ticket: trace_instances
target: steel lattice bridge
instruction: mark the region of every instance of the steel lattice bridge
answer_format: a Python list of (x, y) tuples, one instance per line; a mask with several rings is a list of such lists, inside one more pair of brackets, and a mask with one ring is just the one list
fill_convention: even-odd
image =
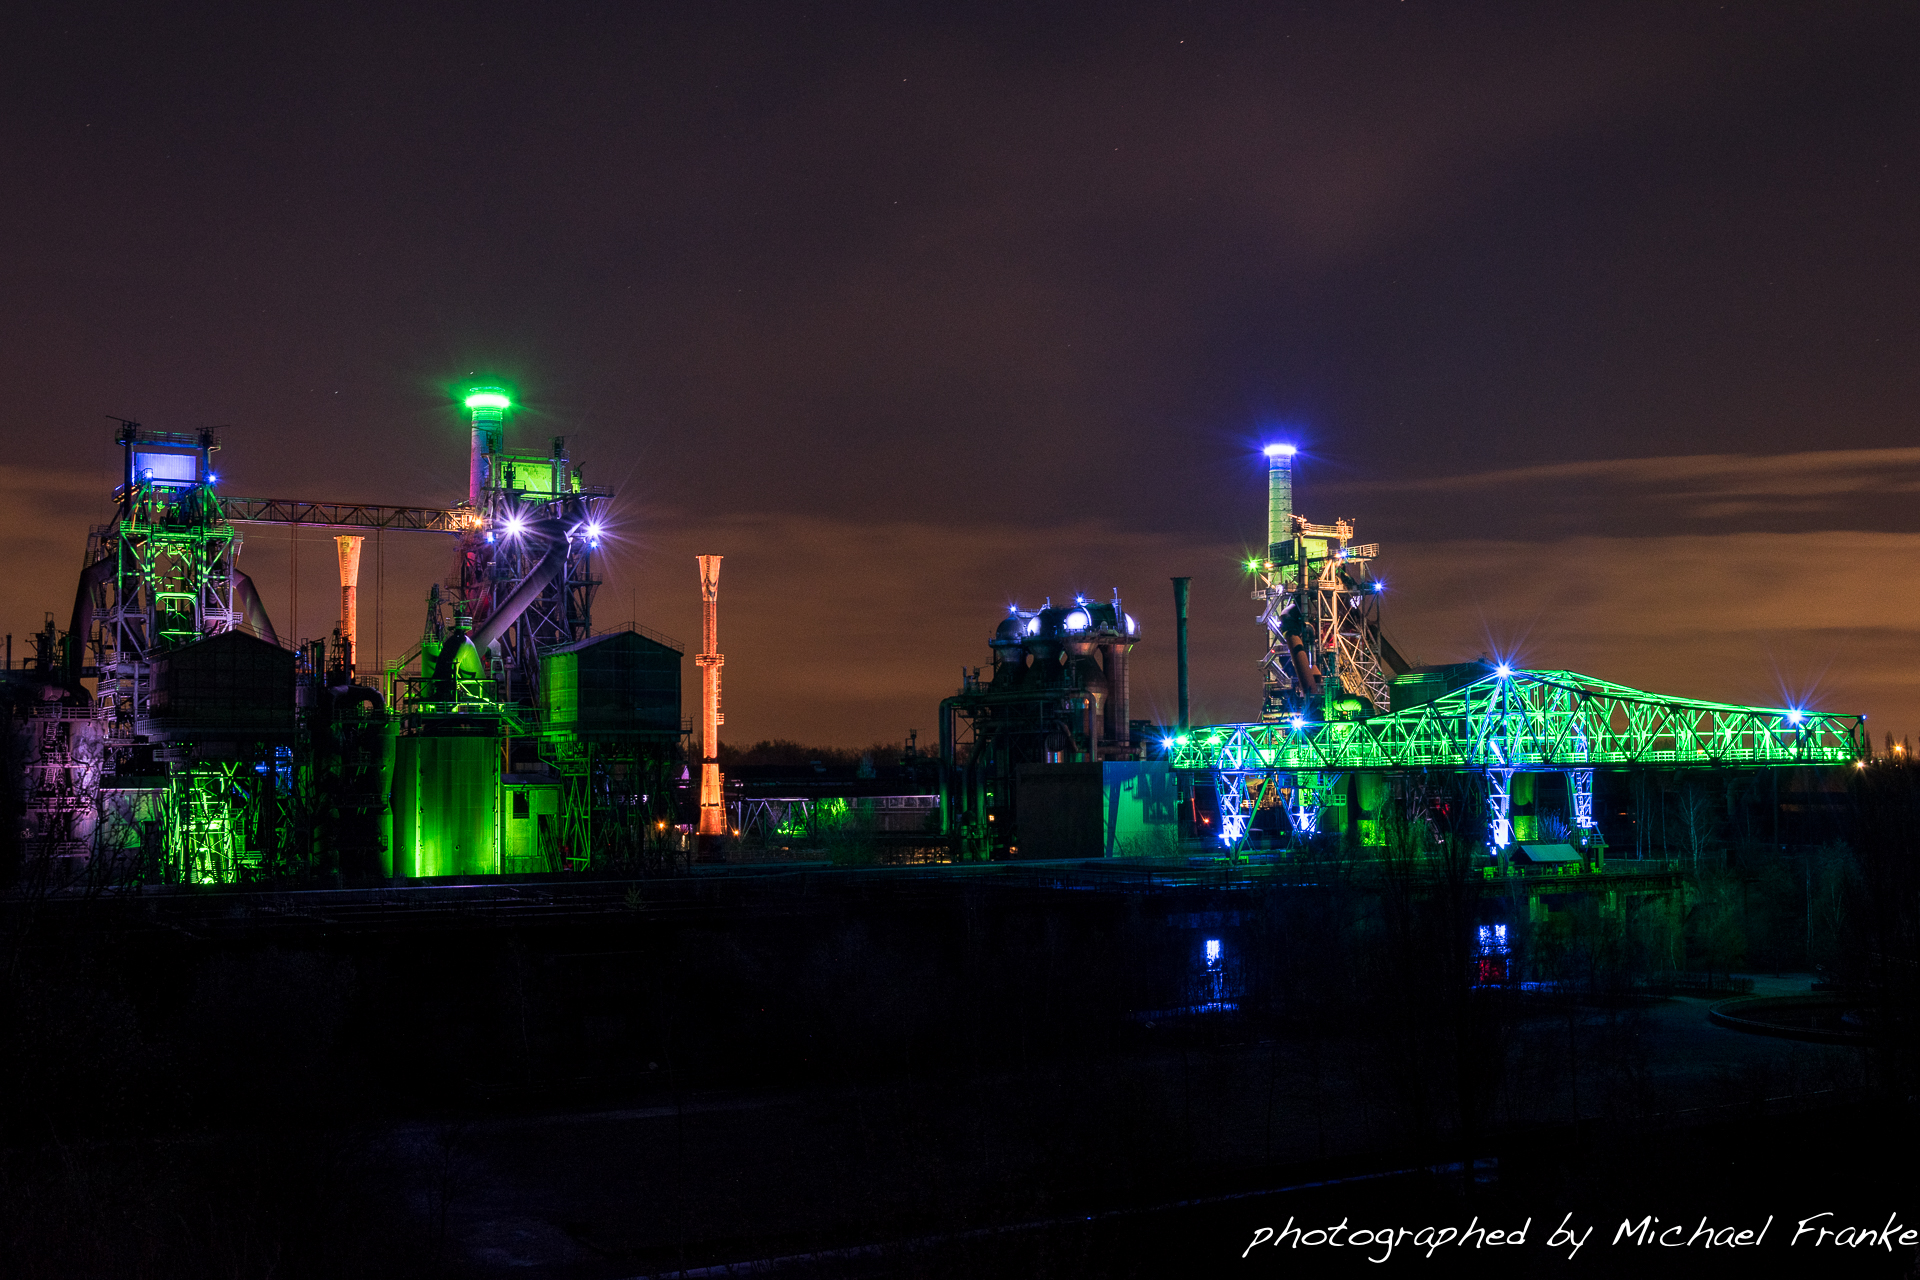
[(1789, 708), (1764, 708), (1658, 695), (1571, 672), (1499, 668), (1426, 704), (1366, 719), (1324, 722), (1301, 719), (1197, 728), (1175, 741), (1170, 754), (1174, 770), (1211, 773), (1219, 793), (1223, 844), (1237, 849), (1266, 787), (1284, 791), (1297, 833), (1315, 831), (1319, 807), (1346, 772), (1441, 770), (1483, 774), (1488, 782), (1492, 844), (1508, 844), (1507, 785), (1514, 772), (1564, 771), (1572, 784), (1575, 826), (1590, 829), (1593, 768), (1775, 768), (1850, 764), (1867, 756), (1864, 717)]

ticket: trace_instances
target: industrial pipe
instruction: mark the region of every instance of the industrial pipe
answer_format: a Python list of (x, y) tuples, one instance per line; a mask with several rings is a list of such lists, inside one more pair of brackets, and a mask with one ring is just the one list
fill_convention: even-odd
[(1176, 614), (1176, 638), (1178, 685), (1178, 726), (1181, 733), (1186, 733), (1190, 728), (1188, 623), (1191, 577), (1172, 577)]
[(80, 576), (68, 634), (68, 646), (71, 656), (67, 663), (67, 679), (70, 686), (78, 690), (79, 672), (85, 664), (84, 647), (93, 622), (93, 593), (98, 584), (111, 576), (115, 567), (114, 561), (103, 558), (83, 570)]
[(1302, 638), (1297, 634), (1289, 632), (1287, 639), (1289, 650), (1293, 660), (1296, 673), (1303, 688), (1308, 695), (1318, 697), (1321, 691), (1320, 674), (1316, 668)]
[(558, 520), (546, 520), (528, 527), (527, 536), (545, 539), (549, 548), (529, 575), (472, 633), (472, 641), (479, 650), (486, 651), (497, 641), (564, 568), (568, 549), (565, 527)]
[(259, 592), (247, 574), (235, 570), (231, 576), (231, 588), (237, 627), (271, 643), (278, 643), (277, 634)]

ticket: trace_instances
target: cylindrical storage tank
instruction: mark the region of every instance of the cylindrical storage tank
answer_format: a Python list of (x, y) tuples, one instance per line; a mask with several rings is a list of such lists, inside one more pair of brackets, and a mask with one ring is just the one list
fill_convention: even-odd
[(417, 791), (417, 755), (418, 737), (399, 737), (394, 741), (391, 777), (390, 839), (381, 859), (382, 873), (390, 879), (408, 879), (416, 876), (418, 798)]
[(498, 742), (492, 736), (472, 735), (402, 737), (396, 745), (393, 817), (394, 841), (385, 863), (394, 878), (491, 875), (500, 873), (497, 824)]

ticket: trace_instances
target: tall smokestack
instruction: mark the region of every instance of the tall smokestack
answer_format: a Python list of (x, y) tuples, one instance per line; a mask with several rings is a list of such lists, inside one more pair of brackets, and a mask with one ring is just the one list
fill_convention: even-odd
[(350, 673), (359, 664), (360, 654), (357, 642), (357, 583), (364, 537), (343, 535), (336, 538), (338, 553), (341, 588), (341, 634), (346, 643), (348, 669)]
[(468, 394), (464, 403), (471, 413), (469, 502), (477, 507), (486, 488), (492, 456), (501, 449), (504, 414), (510, 406), (510, 399), (503, 389), (495, 387), (477, 387)]
[(703, 651), (696, 656), (702, 679), (702, 758), (698, 836), (720, 838), (728, 833), (718, 760), (719, 726), (724, 722), (720, 704), (720, 669), (724, 663), (724, 656), (718, 652), (717, 617), (718, 580), (722, 555), (696, 556), (699, 568), (703, 608)]
[(1291, 539), (1293, 458), (1296, 452), (1295, 446), (1284, 444), (1268, 445), (1264, 451), (1269, 461), (1269, 517), (1268, 558), (1277, 560), (1281, 557), (1280, 544)]
[(1178, 727), (1183, 734), (1190, 730), (1189, 666), (1188, 631), (1190, 577), (1172, 577), (1176, 615), (1176, 635), (1178, 686)]

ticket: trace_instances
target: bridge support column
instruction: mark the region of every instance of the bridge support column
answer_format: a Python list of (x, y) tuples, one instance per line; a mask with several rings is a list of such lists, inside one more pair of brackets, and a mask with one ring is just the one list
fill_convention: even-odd
[(1514, 770), (1509, 768), (1495, 768), (1486, 770), (1489, 816), (1489, 845), (1496, 851), (1504, 851), (1512, 841), (1511, 807), (1510, 794)]
[(1568, 789), (1571, 800), (1573, 825), (1576, 831), (1593, 830), (1597, 826), (1593, 812), (1593, 793), (1594, 771), (1590, 769), (1567, 770)]
[(1322, 832), (1324, 811), (1337, 805), (1344, 812), (1344, 795), (1335, 800), (1335, 793), (1343, 780), (1343, 774), (1303, 770), (1290, 776), (1292, 784), (1288, 807), (1296, 841), (1303, 841)]
[(1237, 852), (1245, 842), (1253, 815), (1257, 808), (1264, 773), (1218, 769), (1213, 772), (1220, 826), (1219, 838), (1226, 852)]

